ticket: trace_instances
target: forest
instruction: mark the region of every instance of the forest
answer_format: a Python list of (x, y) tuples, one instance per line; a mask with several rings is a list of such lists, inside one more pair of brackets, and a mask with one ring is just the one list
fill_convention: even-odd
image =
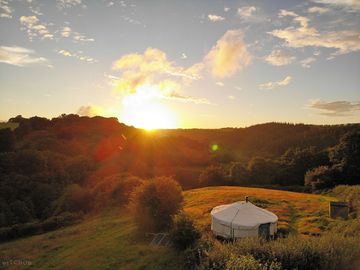
[[(325, 126), (283, 123), (267, 123), (244, 128), (204, 129), (184, 129), (147, 131), (122, 124), (115, 118), (91, 117), (81, 117), (74, 114), (64, 115), (51, 119), (39, 117), (26, 118), (19, 116), (9, 119), (6, 128), (0, 129), (0, 228), (0, 238), (4, 240), (41, 231), (47, 231), (77, 220), (83, 213), (104, 208), (115, 198), (118, 204), (128, 202), (131, 191), (148, 179), (164, 176), (174, 179), (185, 189), (215, 185), (256, 186), (305, 191), (319, 191), (343, 184), (360, 184), (360, 124), (354, 124)], [(18, 127), (12, 129), (7, 127), (10, 124)]]

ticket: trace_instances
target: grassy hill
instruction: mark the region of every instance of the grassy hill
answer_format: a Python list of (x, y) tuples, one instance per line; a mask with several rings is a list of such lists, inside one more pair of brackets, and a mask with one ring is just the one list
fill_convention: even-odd
[[(147, 237), (137, 232), (136, 227), (127, 209), (112, 209), (104, 213), (87, 217), (82, 223), (48, 233), (6, 243), (0, 244), (0, 261), (4, 262), (17, 259), (32, 261), (30, 266), (9, 265), (8, 269), (153, 269), (181, 269), (182, 256), (170, 248), (162, 247), (149, 247), (151, 237)], [(208, 231), (210, 224), (210, 209), (219, 204), (228, 203), (244, 199), (244, 196), (249, 196), (251, 201), (274, 212), (279, 216), (280, 226), (283, 230), (288, 230), (292, 233), (319, 233), (329, 221), (326, 216), (328, 201), (335, 199), (324, 196), (266, 189), (234, 187), (209, 187), (200, 189), (189, 190), (184, 192), (184, 210), (191, 215), (202, 229)]]

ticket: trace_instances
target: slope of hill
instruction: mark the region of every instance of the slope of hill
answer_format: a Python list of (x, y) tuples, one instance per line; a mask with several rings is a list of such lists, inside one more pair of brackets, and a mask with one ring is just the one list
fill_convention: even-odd
[(185, 204), (184, 209), (201, 227), (209, 229), (210, 223), (209, 214), (212, 208), (218, 205), (230, 203), (235, 201), (244, 200), (245, 196), (249, 196), (251, 202), (259, 206), (267, 209), (275, 213), (279, 218), (279, 230), (285, 233), (314, 234), (318, 234), (328, 226), (332, 221), (328, 217), (328, 202), (335, 200), (335, 198), (317, 195), (268, 189), (243, 187), (234, 187), (224, 186), (222, 187), (210, 187), (190, 190), (185, 192)]
[[(125, 209), (112, 209), (107, 212), (86, 218), (82, 223), (48, 233), (6, 243), (0, 244), (0, 257), (2, 262), (7, 262), (19, 260), (32, 262), (30, 266), (18, 265), (9, 265), (8, 269), (155, 269), (181, 269), (182, 257), (172, 249), (167, 247), (149, 247), (150, 238), (138, 233), (129, 212)], [(335, 198), (318, 195), (314, 195), (283, 191), (266, 189), (234, 187), (211, 187), (184, 191), (184, 210), (194, 217), (197, 224), (205, 231), (209, 230), (210, 220), (209, 213), (212, 207), (223, 203), (227, 203), (243, 199), (246, 194), (254, 203), (270, 210), (277, 214), (280, 220), (280, 227), (293, 233), (316, 233), (325, 228), (320, 225), (321, 221), (326, 219), (327, 202)]]

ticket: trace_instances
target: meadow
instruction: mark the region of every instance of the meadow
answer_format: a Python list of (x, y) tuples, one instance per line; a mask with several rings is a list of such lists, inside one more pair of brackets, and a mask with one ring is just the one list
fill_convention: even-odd
[[(51, 232), (0, 244), (0, 257), (2, 262), (7, 262), (18, 259), (30, 261), (31, 265), (27, 266), (21, 265), (3, 265), (3, 269), (119, 269), (183, 269), (183, 254), (169, 247), (153, 247), (149, 246), (152, 236), (141, 233), (137, 230), (136, 225), (129, 210), (125, 208), (112, 208), (97, 214), (91, 214), (85, 217), (83, 222)], [(212, 207), (224, 203), (228, 203), (238, 200), (243, 200), (245, 196), (249, 196), (251, 201), (256, 204), (272, 211), (278, 215), (280, 227), (284, 231), (288, 231), (292, 234), (309, 234), (318, 233), (325, 229), (319, 222), (320, 219), (327, 219), (326, 214), (328, 202), (337, 198), (325, 196), (267, 189), (235, 187), (209, 187), (184, 191), (184, 211), (191, 216), (204, 233), (208, 232), (210, 224), (210, 217), (209, 213)]]

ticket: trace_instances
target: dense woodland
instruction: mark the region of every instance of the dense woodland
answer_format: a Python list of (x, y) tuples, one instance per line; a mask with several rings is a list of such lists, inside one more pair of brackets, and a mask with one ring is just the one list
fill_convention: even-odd
[(50, 229), (60, 222), (79, 214), (104, 207), (110, 203), (122, 204), (128, 201), (132, 190), (148, 179), (158, 176), (172, 177), (185, 189), (196, 187), (214, 185), (244, 185), (300, 187), (310, 190), (329, 188), (339, 184), (360, 184), (360, 124), (325, 126), (279, 123), (262, 124), (246, 128), (163, 130), (149, 132), (119, 123), (116, 118), (90, 117), (80, 117), (76, 115), (62, 115), (51, 120), (39, 117), (25, 118), (18, 116), (10, 119), (9, 123), (18, 123), (17, 129), (0, 129), (0, 227), (5, 227), (34, 222), (41, 222), (44, 230)]

